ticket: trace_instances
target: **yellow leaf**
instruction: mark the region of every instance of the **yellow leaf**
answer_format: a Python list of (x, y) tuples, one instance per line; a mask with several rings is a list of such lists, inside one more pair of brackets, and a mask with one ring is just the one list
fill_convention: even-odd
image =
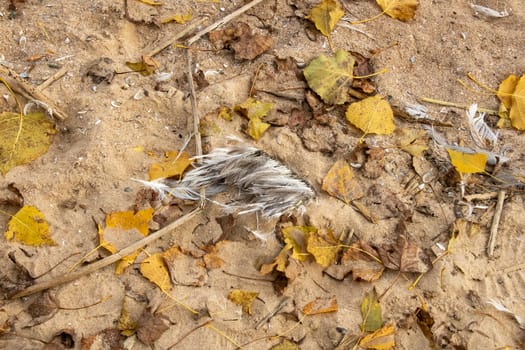
[(165, 263), (163, 256), (163, 253), (157, 253), (150, 256), (143, 261), (140, 266), (140, 271), (143, 276), (155, 284), (163, 291), (170, 291), (172, 287), (168, 268)]
[(395, 129), (395, 125), (393, 121), (393, 112), (389, 103), (378, 95), (375, 95), (351, 104), (346, 111), (346, 119), (352, 124), (367, 134), (371, 133), (378, 134), (383, 134), (387, 135), (392, 133)]
[(308, 17), (315, 25), (318, 30), (324, 35), (328, 37), (335, 27), (337, 23), (344, 15), (344, 11), (340, 4), (337, 0), (324, 0), (312, 9), (310, 14)]
[(138, 0), (138, 1), (151, 6), (162, 6), (163, 4), (163, 3), (153, 0)]
[(26, 115), (22, 115), (10, 112), (4, 112), (0, 114), (0, 171), (4, 176), (11, 168), (21, 165), (26, 164), (36, 159), (47, 152), (56, 131), (53, 125), (45, 115), (41, 112), (30, 113)]
[(228, 121), (231, 121), (233, 117), (232, 116), (231, 110), (229, 107), (223, 106), (219, 109), (217, 116), (218, 114), (218, 117)]
[(293, 258), (299, 261), (305, 261), (309, 254), (306, 250), (306, 242), (310, 234), (317, 232), (317, 228), (310, 226), (290, 226), (282, 229), (282, 234), (285, 242), (287, 246), (291, 247), (292, 253), (292, 258)]
[(294, 343), (286, 339), (283, 339), (282, 342), (270, 348), (270, 350), (299, 350), (300, 348)]
[(134, 71), (139, 73), (144, 76), (148, 76), (152, 74), (160, 66), (158, 62), (152, 58), (147, 56), (143, 56), (141, 61), (137, 62), (126, 62), (125, 64), (126, 66)]
[(513, 74), (511, 74), (501, 82), (498, 88), (497, 96), (506, 109), (506, 111), (510, 109), (512, 105), (512, 101), (511, 97), (515, 90), (517, 85), (520, 78)]
[(353, 178), (353, 174), (348, 163), (344, 160), (338, 160), (331, 168), (323, 180), (322, 189), (332, 196), (341, 200), (348, 204), (352, 201), (363, 196), (362, 190), (355, 179)]
[(483, 153), (466, 153), (454, 150), (447, 148), (447, 151), (450, 157), (452, 164), (458, 172), (467, 174), (474, 173), (480, 173), (485, 172), (485, 167), (487, 159), (487, 155)]
[(136, 212), (132, 211), (127, 211), (117, 212), (111, 213), (106, 216), (106, 228), (114, 228), (124, 230), (137, 229), (143, 236), (147, 236), (149, 231), (148, 227), (153, 215), (154, 210), (151, 208), (147, 208), (149, 209), (140, 210)]
[(163, 19), (162, 18), (161, 23), (164, 24), (172, 22), (175, 22), (179, 24), (183, 24), (191, 20), (192, 19), (192, 15), (191, 13), (187, 13), (185, 14), (175, 14), (169, 17)]
[(324, 267), (327, 267), (335, 262), (341, 247), (338, 243), (332, 240), (325, 236), (322, 236), (318, 230), (309, 234), (306, 241), (307, 248), (306, 249), (315, 259), (318, 264)]
[(361, 311), (363, 322), (360, 329), (364, 332), (373, 332), (378, 330), (382, 325), (382, 315), (381, 306), (377, 297), (378, 296), (374, 288), (371, 292), (366, 293), (361, 303)]
[(255, 141), (259, 140), (263, 133), (269, 128), (270, 124), (262, 121), (261, 119), (268, 114), (273, 107), (273, 103), (259, 101), (249, 97), (246, 101), (234, 107), (234, 110), (249, 119), (247, 132)]
[(264, 275), (271, 273), (274, 269), (281, 272), (284, 272), (287, 264), (289, 255), (292, 248), (292, 246), (288, 244), (283, 247), (283, 248), (278, 255), (271, 263), (267, 264), (263, 264), (260, 269), (260, 272)]
[(117, 327), (121, 332), (121, 334), (128, 337), (134, 334), (136, 330), (137, 326), (137, 322), (131, 320), (131, 317), (126, 305), (126, 299), (124, 299), (123, 305), (122, 307), (120, 316), (118, 320)]
[(407, 21), (413, 19), (415, 15), (415, 12), (418, 6), (418, 0), (376, 0), (378, 4), (387, 15), (393, 18), (398, 19), (402, 21)]
[(13, 215), (8, 224), (8, 229), (5, 233), (6, 240), (12, 241), (11, 240), (28, 245), (35, 246), (40, 246), (47, 245), (51, 246), (58, 245), (50, 238), (49, 226), (45, 219), (43, 214), (34, 206), (24, 206), (14, 215)]
[(236, 304), (242, 306), (242, 310), (246, 313), (251, 315), (252, 313), (251, 307), (253, 302), (259, 294), (258, 292), (253, 292), (237, 289), (233, 289), (229, 294), (227, 298)]
[(152, 164), (148, 172), (149, 177), (150, 181), (161, 178), (180, 177), (192, 162), (188, 153), (184, 152), (180, 154), (176, 151), (167, 151), (164, 158), (161, 162)]
[(513, 93), (511, 97), (512, 103), (509, 115), (511, 122), (513, 127), (519, 130), (525, 130), (525, 74), (519, 80)]
[(323, 298), (318, 298), (311, 302), (305, 305), (302, 310), (305, 315), (313, 315), (325, 313), (338, 312), (338, 305), (337, 300), (334, 295), (331, 299)]
[(369, 334), (360, 340), (359, 345), (360, 346), (367, 349), (386, 350), (392, 349), (395, 345), (395, 339), (394, 337), (395, 329), (393, 324), (388, 324), (373, 333)]
[(125, 270), (127, 268), (133, 264), (140, 253), (141, 251), (140, 249), (129, 255), (124, 257), (120, 260), (117, 263), (115, 269), (115, 274), (118, 275), (122, 274)]
[(400, 148), (404, 151), (416, 157), (420, 156), (424, 151), (428, 149), (428, 133), (424, 130), (404, 129), (400, 129), (401, 136), (397, 143)]
[(353, 72), (355, 61), (351, 54), (343, 50), (337, 50), (333, 57), (329, 57), (322, 55), (314, 59), (304, 70), (304, 75), (310, 88), (316, 92), (326, 104), (344, 104), (348, 99), (348, 91), (353, 79)]

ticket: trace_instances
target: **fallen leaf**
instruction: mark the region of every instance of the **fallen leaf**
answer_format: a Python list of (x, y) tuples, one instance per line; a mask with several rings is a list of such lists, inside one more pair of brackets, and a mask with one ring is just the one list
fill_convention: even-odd
[(268, 50), (273, 46), (273, 37), (260, 34), (254, 34), (251, 28), (247, 23), (240, 22), (228, 28), (209, 32), (209, 39), (213, 46), (218, 49), (223, 48), (230, 48), (234, 50), (236, 59), (243, 59), (252, 60)]
[(397, 145), (404, 151), (410, 154), (415, 157), (419, 157), (424, 151), (428, 149), (428, 141), (429, 139), (428, 134), (425, 130), (407, 129), (399, 129), (400, 133), (400, 137), (398, 140)]
[(120, 343), (121, 339), (120, 331), (115, 328), (107, 328), (95, 334), (89, 336), (85, 336), (82, 340), (82, 350), (101, 349), (107, 349), (116, 350), (122, 348)]
[(363, 320), (361, 327), (362, 332), (374, 332), (381, 328), (383, 322), (382, 317), (382, 313), (381, 306), (379, 302), (375, 288), (374, 287), (371, 291), (366, 293), (361, 303), (361, 312)]
[(298, 345), (286, 339), (283, 339), (282, 342), (270, 348), (270, 350), (298, 350), (300, 349)]
[(380, 96), (376, 94), (376, 95), (369, 97), (357, 102), (352, 103), (346, 110), (346, 119), (352, 124), (363, 131), (366, 134), (372, 133), (377, 134), (383, 134), (387, 135), (392, 133), (395, 129), (395, 125), (393, 121), (393, 112), (389, 103)]
[(134, 229), (138, 230), (143, 236), (147, 236), (149, 231), (148, 225), (152, 218), (154, 210), (151, 208), (147, 208), (149, 209), (140, 210), (136, 212), (132, 211), (113, 212), (107, 215), (105, 220), (106, 228), (113, 228), (124, 231)]
[(218, 117), (228, 121), (231, 121), (233, 117), (232, 114), (232, 112), (230, 108), (226, 106), (221, 106), (223, 107), (220, 107), (217, 113), (217, 115)]
[(304, 70), (304, 75), (310, 88), (316, 92), (322, 99), (325, 103), (333, 105), (334, 104), (340, 105), (348, 101), (348, 91), (353, 79), (353, 72), (355, 60), (349, 52), (342, 50), (337, 50), (333, 57), (329, 57), (321, 55), (313, 60)]
[(282, 234), (287, 247), (291, 247), (292, 254), (291, 257), (296, 260), (301, 261), (305, 261), (309, 255), (306, 249), (306, 243), (310, 234), (317, 232), (317, 228), (310, 226), (289, 226), (282, 229)]
[(395, 332), (394, 324), (388, 324), (373, 333), (369, 334), (360, 340), (359, 345), (360, 346), (367, 349), (386, 350), (392, 349), (395, 345), (395, 340), (394, 336)]
[(150, 181), (161, 178), (180, 177), (192, 162), (188, 153), (184, 152), (180, 153), (176, 151), (166, 151), (164, 158), (161, 162), (152, 164), (148, 172), (149, 178)]
[(165, 23), (175, 22), (179, 24), (183, 24), (191, 20), (192, 18), (193, 17), (191, 13), (187, 13), (183, 14), (178, 13), (171, 16), (165, 18), (161, 20), (161, 24), (167, 24)]
[(287, 265), (290, 254), (292, 247), (291, 245), (287, 244), (280, 252), (277, 256), (271, 263), (267, 264), (263, 264), (260, 269), (260, 272), (264, 275), (268, 274), (275, 270), (282, 272), (284, 272)]
[(143, 343), (151, 347), (153, 347), (155, 341), (159, 339), (165, 331), (169, 329), (169, 328), (164, 321), (164, 317), (154, 314), (147, 308), (142, 314), (139, 319), (137, 323), (137, 327), (136, 332), (138, 339)]
[(353, 177), (353, 173), (348, 163), (344, 160), (338, 160), (330, 169), (323, 180), (322, 189), (332, 196), (339, 199), (347, 204), (356, 199), (360, 198), (364, 195), (357, 181)]
[(241, 305), (244, 313), (251, 315), (252, 313), (251, 307), (253, 302), (259, 294), (258, 292), (254, 292), (236, 289), (233, 289), (229, 294), (227, 298), (236, 304)]
[(36, 207), (24, 205), (15, 215), (13, 215), (8, 224), (8, 229), (4, 234), (7, 240), (14, 241), (33, 246), (41, 246), (45, 245), (52, 246), (58, 245), (51, 239), (50, 235), (49, 226), (44, 216)]
[(171, 280), (174, 284), (181, 285), (199, 287), (203, 286), (207, 281), (207, 273), (202, 260), (194, 258), (183, 253), (179, 247), (174, 246), (162, 253), (163, 260), (168, 268)]
[(136, 72), (137, 72), (144, 76), (148, 76), (154, 73), (156, 69), (157, 69), (161, 66), (160, 65), (157, 61), (152, 58), (147, 56), (143, 56), (141, 61), (137, 62), (126, 62), (125, 65), (129, 68)]
[(447, 148), (447, 151), (450, 157), (452, 164), (459, 173), (467, 174), (474, 173), (481, 173), (485, 172), (485, 168), (487, 160), (487, 154), (481, 153), (468, 153), (457, 151)]
[(269, 113), (273, 107), (273, 103), (256, 100), (251, 97), (249, 97), (246, 101), (234, 107), (234, 111), (244, 116), (249, 119), (247, 132), (255, 141), (259, 140), (263, 133), (269, 128), (270, 124), (262, 121), (261, 118), (265, 117)]
[(430, 343), (432, 349), (437, 348), (434, 334), (432, 328), (435, 322), (433, 318), (428, 311), (423, 308), (418, 307), (415, 312), (417, 323), (421, 330), (424, 335)]
[(142, 275), (153, 283), (157, 285), (162, 291), (170, 291), (172, 288), (171, 283), (171, 279), (169, 273), (168, 267), (166, 265), (163, 257), (163, 253), (157, 253), (152, 255), (145, 259), (140, 265), (140, 271)]
[(306, 315), (313, 315), (326, 313), (337, 312), (338, 310), (338, 305), (337, 300), (335, 296), (329, 298), (318, 298), (308, 303), (303, 307), (302, 312)]
[(307, 18), (311, 20), (315, 25), (316, 27), (324, 36), (329, 37), (330, 34), (334, 29), (337, 23), (344, 15), (344, 11), (340, 3), (336, 0), (324, 0), (316, 6), (312, 8), (310, 14)]
[(413, 19), (415, 15), (415, 12), (418, 6), (418, 0), (376, 0), (378, 4), (385, 13), (389, 16), (393, 18), (398, 19), (402, 21), (407, 21)]
[(335, 262), (337, 258), (339, 252), (341, 248), (338, 241), (332, 235), (331, 231), (328, 231), (328, 235), (322, 235), (320, 231), (316, 231), (309, 234), (306, 240), (306, 248), (307, 252), (311, 254), (315, 259), (318, 264), (324, 267), (327, 267)]
[(520, 78), (513, 74), (511, 74), (501, 82), (498, 88), (497, 92), (497, 96), (506, 109), (510, 111), (512, 104), (512, 95), (516, 89), (516, 87)]
[(525, 75), (522, 75), (516, 86), (516, 87), (511, 97), (512, 105), (509, 114), (512, 126), (516, 129), (521, 130), (525, 130)]
[(11, 168), (21, 165), (26, 164), (38, 158), (42, 155), (46, 153), (52, 142), (53, 136), (56, 132), (52, 122), (41, 112), (29, 113), (25, 115), (9, 112), (4, 112), (0, 114), (0, 171), (4, 176)]
[(121, 332), (121, 334), (127, 337), (131, 336), (135, 334), (138, 323), (139, 322), (133, 321), (132, 322), (131, 316), (127, 308), (126, 304), (126, 300), (125, 298), (122, 307), (120, 316), (117, 323), (117, 327)]
[(345, 270), (351, 271), (353, 280), (360, 280), (370, 282), (377, 280), (380, 278), (385, 268), (381, 261), (377, 252), (369, 245), (366, 242), (360, 241), (351, 245), (342, 257), (340, 264), (345, 267)]

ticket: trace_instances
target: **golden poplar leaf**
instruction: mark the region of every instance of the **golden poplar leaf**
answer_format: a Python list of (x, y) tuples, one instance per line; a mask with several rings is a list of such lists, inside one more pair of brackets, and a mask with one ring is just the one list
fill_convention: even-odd
[(447, 148), (447, 151), (450, 157), (452, 164), (459, 173), (469, 174), (472, 173), (480, 173), (485, 172), (485, 168), (487, 159), (487, 155), (483, 153), (466, 153), (454, 150)]
[(153, 283), (157, 285), (162, 291), (170, 291), (172, 287), (168, 268), (165, 263), (163, 256), (163, 253), (157, 253), (150, 256), (143, 261), (140, 266), (140, 271), (142, 275)]
[(276, 270), (284, 273), (292, 247), (289, 243), (282, 248), (282, 249), (278, 255), (271, 263), (267, 264), (263, 264), (260, 269), (260, 272), (264, 275), (268, 274)]
[(380, 304), (375, 289), (372, 289), (370, 292), (366, 293), (361, 303), (361, 312), (363, 320), (361, 327), (362, 332), (372, 332), (376, 331), (381, 327), (383, 322), (382, 317), (381, 305)]
[(314, 23), (316, 27), (324, 36), (328, 37), (335, 27), (337, 23), (344, 15), (344, 11), (340, 3), (336, 0), (324, 0), (312, 9), (308, 18)]
[(347, 204), (354, 200), (362, 197), (363, 193), (357, 182), (353, 177), (353, 173), (348, 163), (344, 160), (338, 160), (331, 168), (323, 180), (322, 189), (332, 196), (341, 200)]
[(355, 60), (349, 52), (342, 50), (337, 50), (333, 57), (329, 57), (321, 55), (313, 60), (304, 70), (304, 75), (310, 88), (316, 92), (322, 99), (325, 103), (333, 105), (334, 104), (338, 105), (343, 104), (348, 101), (348, 91), (353, 79), (353, 72)]
[(516, 129), (521, 130), (525, 130), (525, 74), (519, 80), (516, 85), (515, 89), (511, 97), (512, 105), (509, 114), (510, 119), (512, 126)]
[(397, 142), (398, 146), (404, 151), (416, 157), (420, 156), (424, 151), (428, 149), (428, 135), (425, 130), (405, 129), (400, 129), (401, 136)]
[(306, 249), (306, 243), (309, 236), (317, 231), (316, 227), (308, 226), (289, 226), (282, 229), (282, 234), (285, 242), (287, 246), (291, 247), (292, 253), (291, 257), (299, 261), (305, 261), (309, 255)]
[(168, 17), (161, 20), (161, 24), (167, 24), (165, 23), (175, 22), (179, 24), (183, 24), (191, 20), (193, 16), (192, 15), (190, 12), (183, 14), (178, 13)]
[(36, 159), (46, 153), (52, 142), (53, 136), (56, 132), (54, 126), (42, 112), (29, 113), (25, 115), (9, 112), (4, 112), (0, 114), (0, 171), (4, 176), (11, 168), (21, 165), (26, 164)]
[(338, 305), (337, 300), (335, 296), (329, 298), (318, 298), (308, 303), (303, 307), (302, 312), (306, 315), (313, 315), (326, 313), (337, 312), (338, 310)]
[(188, 153), (182, 152), (179, 156), (179, 152), (175, 151), (167, 151), (164, 157), (161, 162), (152, 164), (148, 172), (149, 177), (150, 181), (161, 178), (180, 177), (192, 162)]
[(51, 246), (58, 245), (51, 239), (50, 235), (49, 226), (42, 213), (36, 208), (36, 207), (25, 205), (14, 215), (13, 215), (8, 224), (8, 229), (5, 233), (6, 240), (14, 241), (33, 246), (40, 246), (47, 245)]
[(341, 247), (336, 240), (332, 237), (321, 235), (321, 231), (316, 231), (309, 234), (306, 240), (306, 248), (307, 252), (311, 254), (314, 258), (318, 264), (324, 267), (328, 267), (336, 261)]
[(369, 334), (360, 340), (359, 346), (367, 349), (386, 350), (392, 349), (395, 345), (395, 339), (394, 337), (395, 333), (395, 329), (393, 324), (388, 324), (373, 333)]
[(152, 219), (154, 210), (151, 208), (147, 208), (149, 209), (140, 210), (136, 212), (132, 211), (128, 211), (116, 212), (111, 213), (106, 216), (106, 228), (114, 228), (122, 230), (126, 230), (135, 229), (139, 231), (143, 236), (147, 236), (149, 232), (149, 223)]
[(516, 89), (516, 85), (517, 85), (520, 78), (513, 74), (511, 74), (501, 82), (498, 88), (497, 92), (497, 96), (506, 109), (507, 110), (511, 109), (512, 103), (512, 95)]
[(389, 16), (393, 18), (398, 19), (402, 21), (407, 21), (413, 19), (415, 15), (415, 12), (418, 6), (418, 0), (376, 0), (378, 4), (384, 12)]
[(234, 107), (234, 111), (244, 116), (249, 119), (247, 132), (255, 141), (259, 140), (263, 133), (269, 128), (270, 124), (262, 121), (261, 118), (265, 117), (269, 113), (273, 107), (273, 103), (256, 100), (251, 97), (249, 97), (246, 101)]
[(254, 292), (237, 289), (234, 289), (229, 293), (228, 298), (230, 300), (234, 303), (241, 306), (244, 313), (251, 315), (252, 313), (251, 307), (253, 302), (259, 294), (258, 292)]
[(382, 99), (380, 95), (375, 95), (354, 103), (353, 103), (348, 107), (345, 115), (347, 120), (366, 134), (372, 133), (390, 135), (395, 129), (395, 125), (393, 121), (393, 112), (389, 104), (386, 100)]

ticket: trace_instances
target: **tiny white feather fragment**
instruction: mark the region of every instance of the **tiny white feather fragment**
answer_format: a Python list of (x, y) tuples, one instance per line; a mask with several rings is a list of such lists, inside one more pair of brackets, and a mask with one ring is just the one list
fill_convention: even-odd
[(494, 132), (486, 123), (484, 120), (485, 113), (477, 113), (477, 104), (472, 104), (466, 112), (468, 119), (472, 138), (477, 145), (482, 148), (486, 147), (488, 143), (488, 145), (493, 146), (497, 143), (498, 137), (498, 132)]
[(483, 6), (474, 4), (470, 4), (471, 8), (475, 11), (489, 17), (500, 18), (506, 17), (510, 15), (506, 9), (502, 11), (497, 11), (488, 7)]

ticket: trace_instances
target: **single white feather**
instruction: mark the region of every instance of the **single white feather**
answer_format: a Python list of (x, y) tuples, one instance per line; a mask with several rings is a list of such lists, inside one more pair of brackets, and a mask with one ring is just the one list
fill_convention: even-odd
[(497, 143), (498, 137), (498, 132), (495, 132), (488, 126), (484, 120), (485, 113), (477, 113), (477, 104), (472, 104), (466, 112), (468, 119), (472, 138), (477, 145), (482, 148), (486, 147), (488, 143), (488, 145), (493, 146)]

